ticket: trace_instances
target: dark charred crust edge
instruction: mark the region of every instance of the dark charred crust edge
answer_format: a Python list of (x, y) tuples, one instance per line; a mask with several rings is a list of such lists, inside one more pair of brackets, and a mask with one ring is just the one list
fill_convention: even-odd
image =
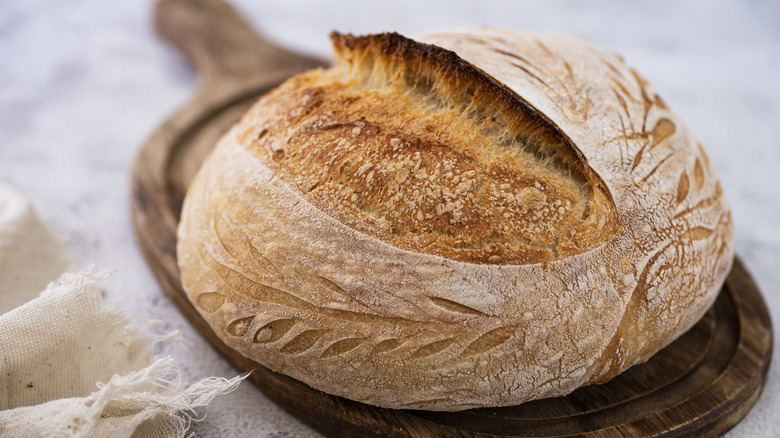
[(415, 41), (395, 32), (388, 32), (361, 36), (333, 31), (330, 36), (335, 52), (340, 55), (349, 52), (360, 52), (371, 50), (388, 59), (397, 59), (408, 64), (418, 63), (443, 72), (451, 83), (471, 83), (478, 84), (495, 97), (500, 106), (508, 110), (507, 114), (512, 114), (533, 124), (534, 135), (552, 144), (563, 144), (569, 155), (564, 157), (570, 164), (582, 169), (589, 182), (600, 189), (607, 197), (610, 203), (614, 206), (614, 202), (610, 192), (599, 175), (592, 171), (587, 160), (568, 135), (543, 113), (515, 92), (478, 67), (464, 60), (453, 51), (430, 44)]

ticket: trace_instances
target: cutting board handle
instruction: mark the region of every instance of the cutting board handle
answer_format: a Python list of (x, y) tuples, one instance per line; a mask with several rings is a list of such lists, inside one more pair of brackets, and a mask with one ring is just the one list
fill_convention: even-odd
[(273, 44), (256, 33), (250, 26), (230, 5), (220, 0), (161, 0), (156, 4), (155, 23), (158, 31), (172, 42), (187, 55), (204, 77), (204, 85), (227, 84), (248, 79), (257, 80), (259, 76), (266, 76), (270, 79), (292, 74), (324, 64), (320, 60), (286, 50)]

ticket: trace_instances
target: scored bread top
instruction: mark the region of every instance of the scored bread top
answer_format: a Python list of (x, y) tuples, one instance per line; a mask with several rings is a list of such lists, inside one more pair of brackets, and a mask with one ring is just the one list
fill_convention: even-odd
[(480, 27), (421, 36), (418, 43), (392, 33), (363, 37), (334, 34), (336, 60), (332, 68), (298, 75), (265, 96), (221, 139), (188, 189), (178, 230), (177, 256), (183, 286), (191, 301), (225, 343), (262, 364), (326, 392), (389, 408), (450, 410), (509, 405), (566, 394), (583, 385), (607, 380), (649, 357), (691, 327), (713, 302), (730, 268), (734, 249), (731, 213), (703, 148), (646, 81), (616, 57), (577, 38)]
[(266, 97), (262, 110), (270, 115), (261, 127), (251, 126), (246, 134), (254, 152), (285, 181), (297, 189), (305, 199), (340, 222), (401, 248), (469, 262), (500, 264), (519, 264), (545, 262), (588, 250), (612, 237), (619, 225), (609, 193), (570, 139), (549, 119), (516, 94), (452, 52), (393, 34), (359, 37), (334, 33), (332, 37), (336, 54), (334, 69), (314, 71), (294, 78)]

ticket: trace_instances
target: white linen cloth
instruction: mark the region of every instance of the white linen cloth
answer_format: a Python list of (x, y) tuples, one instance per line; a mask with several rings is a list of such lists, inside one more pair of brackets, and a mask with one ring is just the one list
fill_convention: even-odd
[(0, 180), (0, 436), (93, 437), (183, 437), (196, 410), (217, 396), (232, 391), (242, 379), (207, 378), (189, 386), (184, 383), (178, 363), (171, 356), (154, 358), (155, 343), (171, 336), (151, 336), (144, 333), (143, 327), (115, 304), (102, 305), (102, 293), (96, 282), (108, 275), (107, 271), (95, 274), (89, 272), (60, 274), (72, 263), (66, 250), (41, 223), (30, 204), (18, 193)]

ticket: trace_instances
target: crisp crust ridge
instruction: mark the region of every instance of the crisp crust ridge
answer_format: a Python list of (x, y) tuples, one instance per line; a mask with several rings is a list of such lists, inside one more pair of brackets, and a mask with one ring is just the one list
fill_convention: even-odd
[(391, 33), (362, 37), (333, 33), (332, 38), (337, 57), (333, 69), (314, 71), (291, 80), (263, 99), (264, 123), (256, 124), (257, 114), (249, 113), (242, 141), (280, 177), (298, 190), (305, 199), (340, 222), (400, 248), (469, 262), (499, 264), (520, 264), (546, 262), (589, 250), (611, 238), (619, 227), (610, 193), (569, 138), (548, 118), (505, 86), (452, 52)]

